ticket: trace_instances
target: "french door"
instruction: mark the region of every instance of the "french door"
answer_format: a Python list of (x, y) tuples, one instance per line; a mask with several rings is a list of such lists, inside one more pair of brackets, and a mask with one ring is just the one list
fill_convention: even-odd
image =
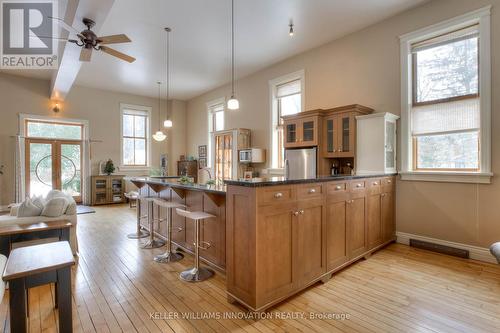
[(25, 160), (26, 192), (29, 196), (40, 195), (45, 196), (51, 189), (57, 189), (72, 195), (76, 202), (81, 202), (82, 196), (82, 145), (81, 141), (74, 140), (60, 140), (36, 138), (27, 138), (25, 141)]

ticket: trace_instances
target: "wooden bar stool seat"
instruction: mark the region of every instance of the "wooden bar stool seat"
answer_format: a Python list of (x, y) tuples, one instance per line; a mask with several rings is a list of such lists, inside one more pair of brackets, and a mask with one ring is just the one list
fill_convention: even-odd
[[(149, 228), (149, 238), (146, 242), (141, 245), (141, 248), (145, 249), (149, 249), (158, 248), (164, 246), (165, 242), (163, 240), (155, 239), (154, 234), (154, 226), (155, 220), (153, 214), (154, 208), (154, 204), (157, 199), (156, 197), (143, 197), (139, 200), (146, 203), (148, 208), (148, 212), (147, 216)], [(157, 221), (159, 223), (162, 221), (158, 218)]]
[(200, 267), (199, 262), (199, 249), (206, 249), (210, 246), (209, 242), (206, 247), (201, 247), (200, 244), (202, 242), (200, 238), (200, 221), (216, 217), (214, 215), (199, 211), (192, 212), (184, 210), (180, 208), (176, 208), (176, 212), (180, 215), (192, 220), (195, 222), (195, 240), (193, 244), (195, 248), (194, 263), (194, 267), (184, 271), (180, 273), (180, 279), (189, 282), (196, 282), (203, 281), (211, 277), (215, 273), (209, 269), (204, 267)]
[(165, 208), (167, 211), (167, 215), (166, 219), (167, 225), (167, 241), (166, 246), (167, 248), (165, 253), (158, 255), (154, 257), (154, 261), (161, 263), (175, 262), (180, 260), (185, 257), (182, 253), (178, 253), (176, 250), (172, 251), (172, 215), (173, 209), (187, 207), (183, 204), (179, 203), (157, 198), (158, 199), (154, 199), (154, 204), (161, 208)]

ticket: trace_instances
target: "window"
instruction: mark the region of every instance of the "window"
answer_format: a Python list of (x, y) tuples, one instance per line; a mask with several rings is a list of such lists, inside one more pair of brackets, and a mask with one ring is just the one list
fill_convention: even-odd
[(121, 163), (122, 167), (145, 167), (149, 166), (149, 147), (150, 143), (149, 138), (150, 128), (150, 108), (142, 107), (138, 106), (122, 105), (121, 110)]
[(290, 115), (302, 112), (304, 103), (303, 95), (304, 75), (304, 71), (300, 71), (271, 81), (270, 84), (271, 93), (272, 127), (272, 146), (272, 168), (284, 168), (284, 133), (282, 116)]
[(208, 144), (207, 159), (208, 157), (207, 165), (213, 167), (212, 154), (213, 152), (212, 141), (213, 134), (214, 132), (224, 130), (225, 123), (224, 114), (224, 110), (225, 102), (223, 98), (211, 102), (207, 104), (208, 114)]
[[(489, 8), (401, 37), (403, 97), (402, 126), (402, 171), (403, 179), (424, 180), (478, 182), (489, 182), (490, 170), (489, 148), (490, 144), (490, 93)], [(455, 177), (441, 177), (446, 174), (453, 174)], [(474, 177), (460, 177), (468, 174)]]

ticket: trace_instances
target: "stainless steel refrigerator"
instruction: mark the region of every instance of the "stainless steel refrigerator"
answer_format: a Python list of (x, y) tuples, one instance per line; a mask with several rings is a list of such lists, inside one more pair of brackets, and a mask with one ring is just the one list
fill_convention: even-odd
[(287, 179), (307, 179), (316, 178), (317, 170), (317, 148), (307, 148), (305, 149), (289, 149), (285, 150), (285, 175)]

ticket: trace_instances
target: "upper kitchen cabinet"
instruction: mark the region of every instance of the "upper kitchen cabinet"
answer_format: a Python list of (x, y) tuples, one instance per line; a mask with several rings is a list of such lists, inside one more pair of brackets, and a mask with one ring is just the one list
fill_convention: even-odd
[(389, 113), (376, 113), (368, 115), (360, 116), (356, 117), (357, 125), (357, 135), (358, 151), (356, 157), (356, 171), (358, 174), (381, 173), (394, 173), (397, 171), (396, 164), (396, 123), (399, 116)]
[(357, 104), (325, 110), (324, 109), (323, 128), (323, 140), (324, 142), (322, 152), (324, 157), (331, 158), (347, 158), (355, 156), (356, 140), (356, 116), (365, 115), (374, 111), (371, 109)]
[(320, 110), (312, 110), (293, 115), (283, 117), (284, 139), (284, 147), (286, 148), (305, 147), (318, 146), (319, 142), (320, 122)]

